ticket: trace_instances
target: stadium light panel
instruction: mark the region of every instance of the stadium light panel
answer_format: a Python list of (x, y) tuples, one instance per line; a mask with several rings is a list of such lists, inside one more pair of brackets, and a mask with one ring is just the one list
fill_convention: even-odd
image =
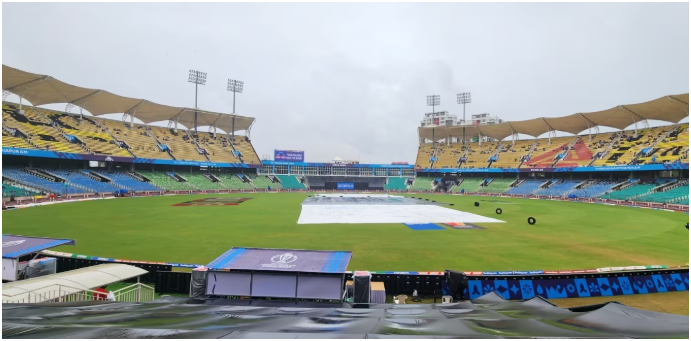
[(227, 90), (233, 92), (242, 93), (243, 91), (244, 83), (245, 82), (231, 79), (228, 79), (228, 81)]
[(440, 95), (428, 95), (427, 98), (427, 105), (430, 106), (438, 106), (440, 103)]
[(189, 70), (189, 75), (188, 82), (203, 85), (205, 85), (206, 81), (207, 74), (208, 73), (195, 70)]
[(458, 93), (457, 96), (457, 103), (460, 104), (466, 104), (471, 103), (471, 93), (469, 92), (465, 92), (463, 93)]

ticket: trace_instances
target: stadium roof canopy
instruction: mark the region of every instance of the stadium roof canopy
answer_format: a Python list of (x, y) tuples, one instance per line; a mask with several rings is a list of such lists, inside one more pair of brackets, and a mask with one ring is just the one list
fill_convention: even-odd
[(36, 303), (79, 292), (96, 288), (139, 276), (149, 272), (134, 266), (123, 264), (114, 264), (103, 264), (39, 277), (15, 282), (2, 284), (2, 299), (3, 303), (21, 302), (28, 303)]
[(2, 241), (3, 245), (2, 250), (2, 258), (18, 258), (24, 255), (39, 252), (46, 249), (62, 245), (75, 245), (75, 241), (70, 239), (59, 239), (23, 236), (15, 235), (10, 235), (2, 234)]
[(487, 125), (450, 126), (422, 127), (418, 128), (420, 138), (432, 140), (439, 140), (449, 137), (462, 137), (464, 126), (466, 138), (472, 138), (481, 135), (501, 140), (514, 134), (523, 134), (536, 137), (551, 131), (561, 131), (573, 134), (577, 134), (587, 129), (602, 126), (623, 129), (637, 122), (648, 120), (658, 120), (676, 123), (689, 116), (689, 93), (665, 96), (648, 102), (628, 105), (619, 105), (613, 108), (601, 111), (588, 113), (578, 113), (563, 117), (549, 118), (543, 117), (520, 121), (514, 121)]
[[(16, 69), (2, 64), (2, 89), (26, 99), (36, 106), (51, 104), (66, 103), (81, 107), (89, 111), (94, 116), (109, 114), (125, 113), (137, 118), (146, 124), (159, 121), (171, 120), (190, 128), (194, 126), (194, 117), (195, 109), (191, 108), (176, 107), (160, 104), (144, 99), (124, 97), (104, 90), (85, 88), (65, 83), (50, 76), (31, 73)], [(241, 131), (249, 129), (255, 119), (250, 117), (212, 112), (198, 109), (198, 125), (215, 127), (229, 133), (233, 131), (233, 118), (235, 118), (234, 131)]]

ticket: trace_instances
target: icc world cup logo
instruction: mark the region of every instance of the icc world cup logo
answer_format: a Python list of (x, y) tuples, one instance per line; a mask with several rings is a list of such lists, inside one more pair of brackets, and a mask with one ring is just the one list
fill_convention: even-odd
[(3, 248), (8, 247), (10, 247), (14, 246), (19, 245), (25, 242), (25, 240), (15, 240), (17, 241), (13, 241), (3, 242)]
[(273, 256), (271, 259), (272, 263), (285, 264), (291, 263), (297, 260), (297, 256), (296, 256), (291, 253), (284, 253), (284, 254)]

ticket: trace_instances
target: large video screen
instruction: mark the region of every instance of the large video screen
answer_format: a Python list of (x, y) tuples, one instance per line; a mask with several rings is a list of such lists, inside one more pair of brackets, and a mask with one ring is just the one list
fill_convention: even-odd
[(286, 150), (275, 150), (274, 153), (274, 161), (287, 161), (304, 162), (304, 151)]

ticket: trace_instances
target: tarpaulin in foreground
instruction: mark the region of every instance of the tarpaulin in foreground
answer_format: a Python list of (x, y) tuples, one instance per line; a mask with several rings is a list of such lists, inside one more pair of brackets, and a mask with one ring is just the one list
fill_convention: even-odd
[(218, 301), (211, 304), (198, 304), (202, 301), (179, 298), (169, 298), (142, 304), (134, 304), (117, 302), (90, 307), (94, 302), (72, 303), (68, 306), (44, 306), (28, 307), (9, 305), (2, 313), (3, 338), (55, 339), (60, 338), (80, 339), (101, 338), (199, 338), (209, 339), (228, 338), (294, 339), (299, 338), (346, 338), (350, 339), (381, 338), (526, 338), (535, 337), (558, 338), (687, 338), (689, 333), (689, 318), (685, 316), (653, 312), (630, 307), (617, 303), (567, 309), (559, 307), (540, 297), (521, 302), (507, 301), (492, 292), (475, 300), (448, 304), (409, 304), (405, 305), (371, 304), (361, 308), (345, 304), (328, 304), (267, 301)]

